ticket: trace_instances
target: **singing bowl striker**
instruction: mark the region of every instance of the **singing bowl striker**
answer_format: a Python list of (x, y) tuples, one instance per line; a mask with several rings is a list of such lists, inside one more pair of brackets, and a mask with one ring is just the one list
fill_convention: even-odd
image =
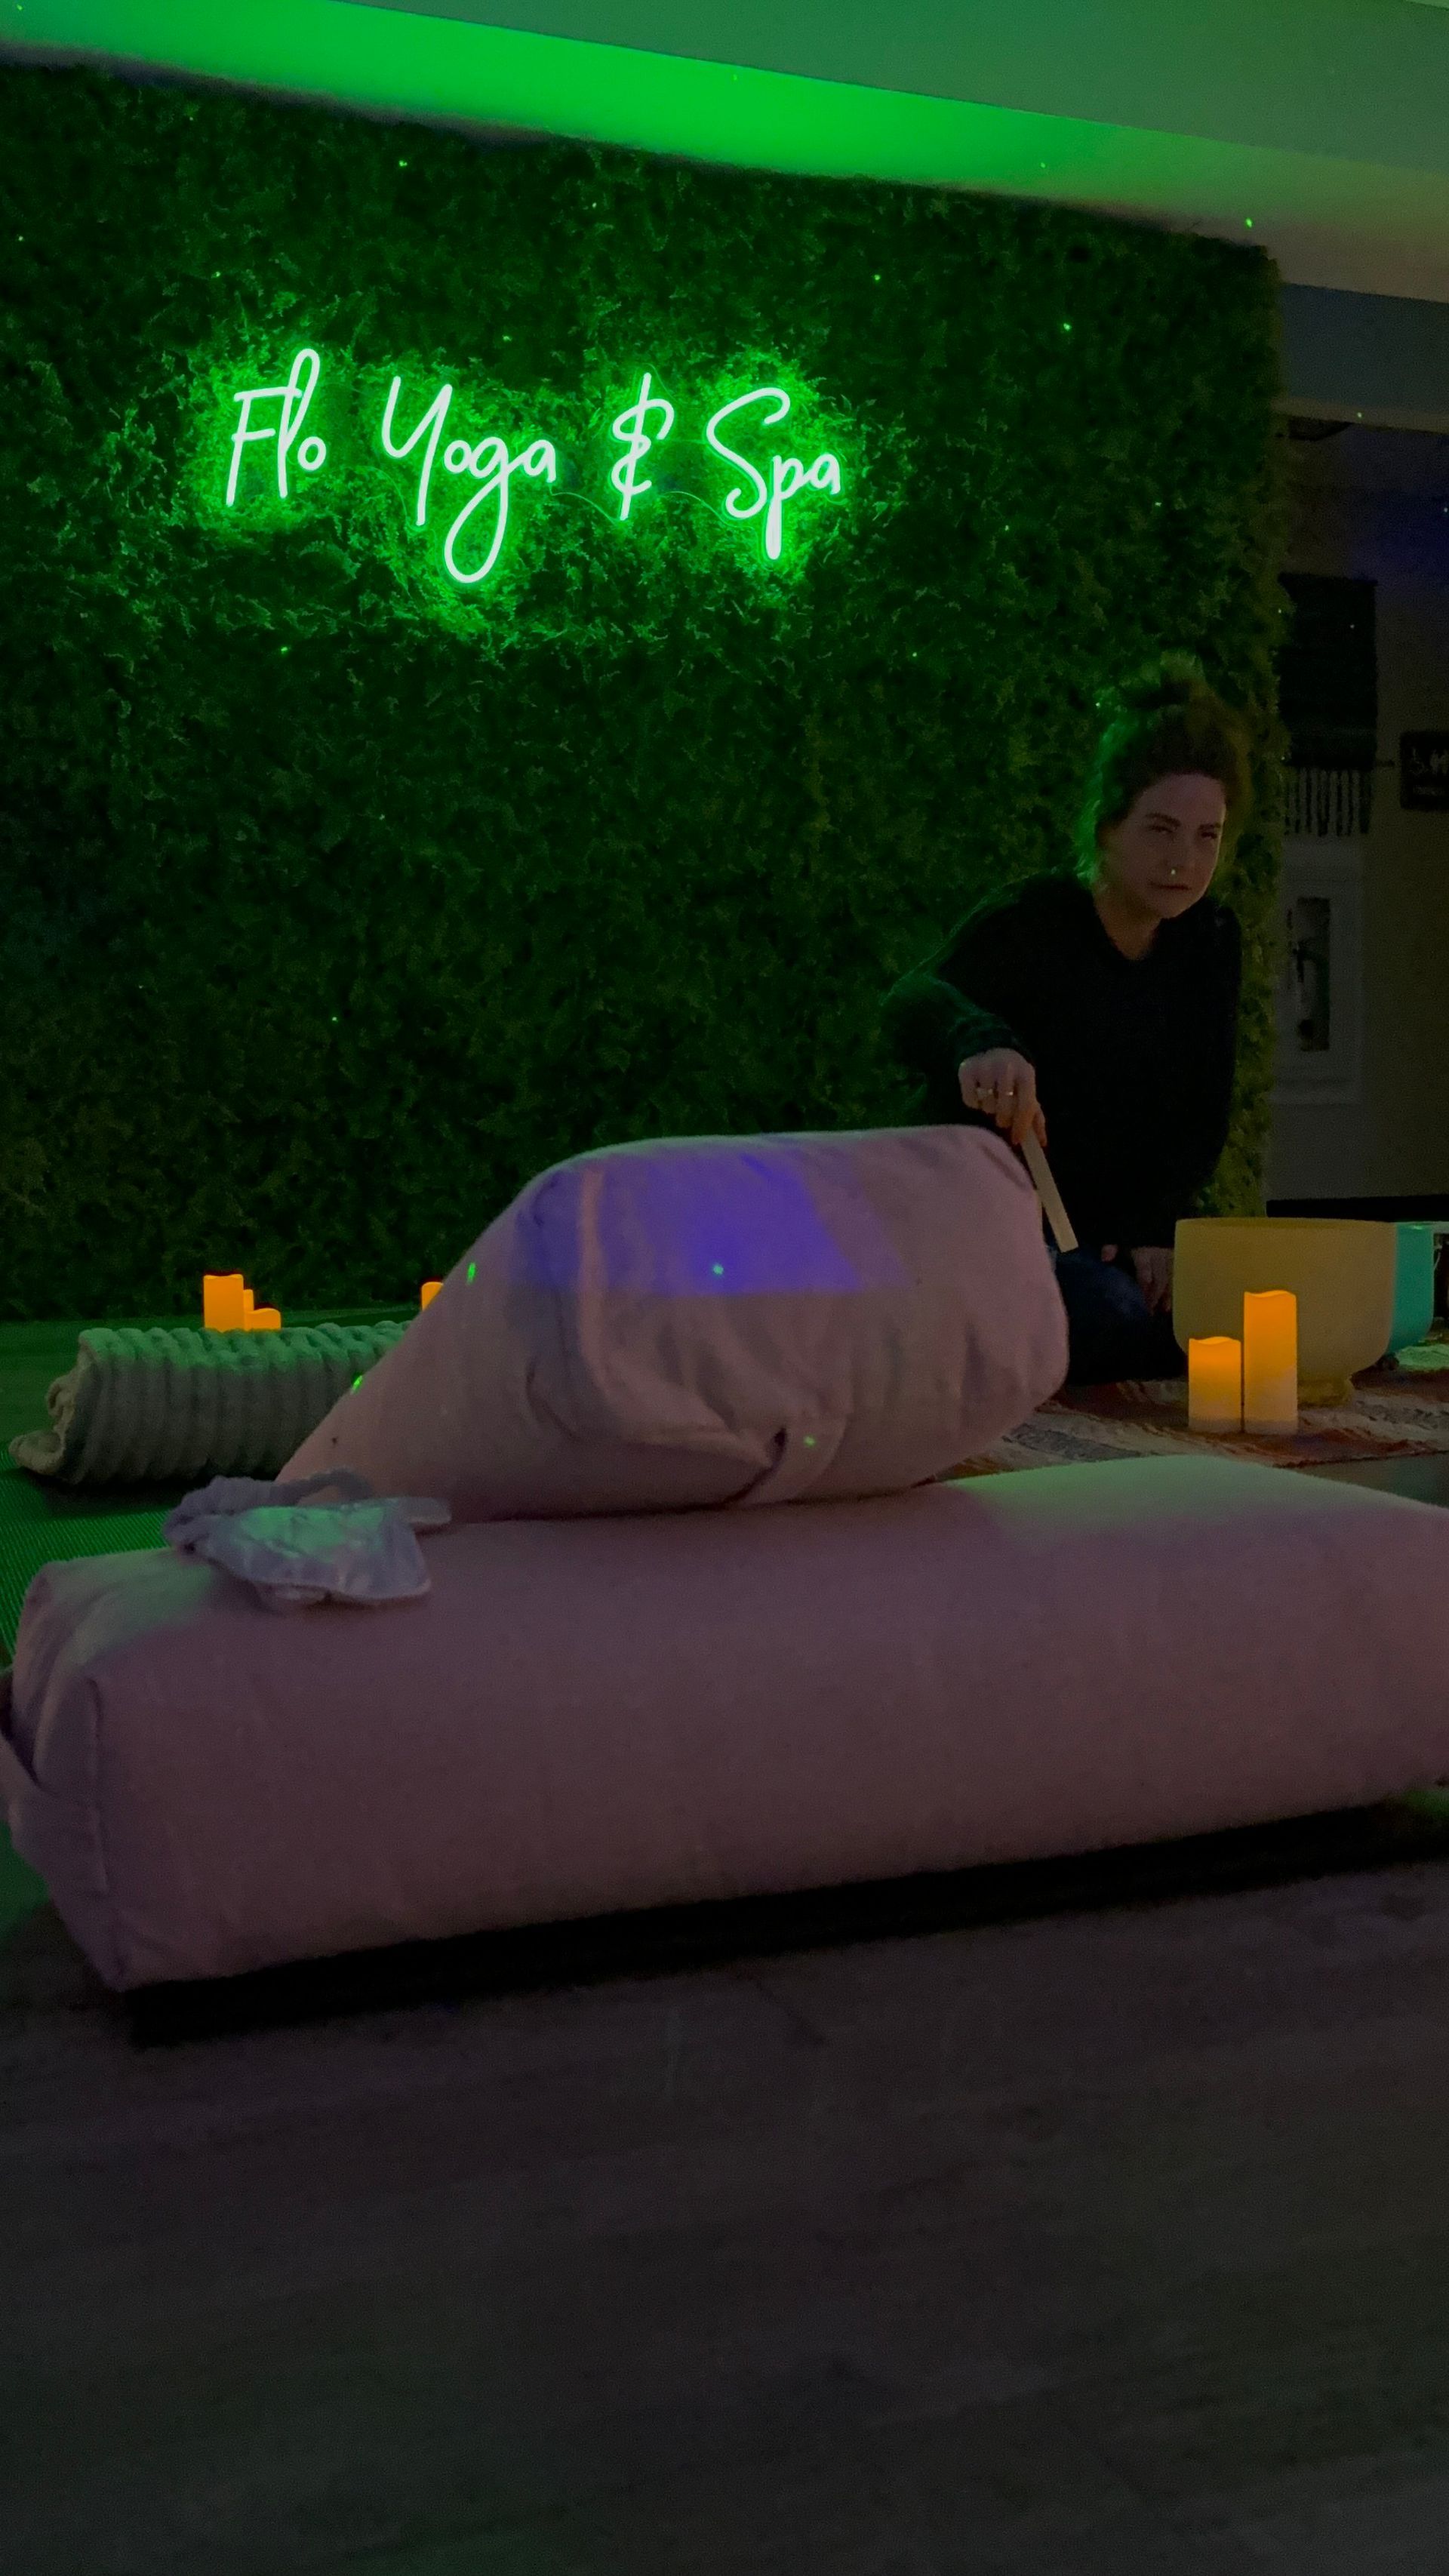
[(1377, 1363), (1389, 1349), (1394, 1324), (1398, 1242), (1394, 1224), (1344, 1219), (1263, 1218), (1257, 1219), (1197, 1218), (1178, 1222), (1172, 1308), (1175, 1336), (1185, 1352), (1190, 1339), (1215, 1335), (1242, 1336), (1244, 1293), (1288, 1289), (1297, 1298), (1299, 1391), (1301, 1403), (1324, 1405), (1346, 1401), (1354, 1374)]

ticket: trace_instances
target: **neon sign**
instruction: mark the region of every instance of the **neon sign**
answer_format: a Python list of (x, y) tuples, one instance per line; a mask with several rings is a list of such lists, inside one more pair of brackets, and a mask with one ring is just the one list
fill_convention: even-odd
[[(557, 451), (551, 441), (539, 437), (517, 456), (511, 455), (507, 442), (495, 433), (471, 443), (465, 438), (454, 439), (443, 453), (444, 470), (454, 475), (470, 474), (479, 486), (455, 516), (444, 541), (444, 564), (460, 587), (473, 587), (486, 580), (496, 564), (507, 529), (512, 475), (521, 471), (528, 479), (544, 478), (552, 485), (558, 477)], [(398, 443), (393, 434), (402, 378), (393, 376), (381, 427), (381, 447), (388, 456), (403, 460), (426, 437), (416, 494), (415, 526), (426, 527), (432, 472), (454, 390), (449, 382), (441, 387), (409, 436)], [(494, 503), (493, 536), (482, 562), (472, 570), (463, 570), (455, 550), (461, 532), (474, 513), (490, 498)]]
[[(443, 553), (447, 570), (461, 586), (473, 586), (486, 579), (496, 563), (506, 530), (511, 476), (520, 470), (529, 478), (544, 477), (551, 486), (557, 480), (557, 454), (549, 440), (539, 438), (517, 457), (511, 457), (505, 440), (490, 435), (471, 448), (466, 440), (455, 441), (444, 454), (445, 468), (455, 474), (469, 472), (481, 487), (463, 506), (448, 533)], [(462, 570), (454, 551), (457, 535), (476, 509), (489, 497), (496, 499), (495, 522), (491, 544), (481, 564), (471, 572)]]
[(396, 459), (405, 459), (426, 435), (427, 441), (418, 481), (415, 523), (421, 529), (426, 523), (429, 486), (436, 452), (453, 394), (452, 383), (445, 383), (423, 414), (412, 434), (398, 445), (392, 435), (398, 397), (402, 386), (401, 376), (394, 376), (385, 408), (381, 430), (381, 444), (386, 454)]
[[(446, 380), (425, 399), (405, 401), (403, 374), (393, 374), (374, 429), (360, 420), (363, 455), (416, 466), (408, 501), (413, 529), (426, 531), (440, 493), (439, 473), (474, 486), (449, 518), (441, 549), (442, 570), (461, 591), (481, 591), (503, 559), (516, 497), (530, 485), (586, 502), (619, 525), (631, 524), (648, 495), (656, 511), (665, 499), (694, 501), (728, 527), (759, 522), (764, 560), (781, 563), (794, 511), (811, 494), (839, 501), (843, 479), (840, 458), (824, 449), (810, 461), (779, 449), (756, 460), (732, 440), (779, 428), (793, 412), (792, 395), (777, 383), (737, 392), (692, 427), (647, 369), (609, 423), (608, 440), (622, 450), (599, 483), (614, 499), (595, 498), (589, 489), (602, 430), (576, 441), (494, 424), (445, 438), (450, 427), (459, 432), (457, 388)], [(346, 441), (302, 432), (323, 377), (323, 357), (311, 346), (297, 350), (285, 382), (247, 387), (232, 394), (238, 417), (231, 436), (224, 509), (236, 512), (266, 491), (285, 504), (294, 497), (291, 469), (315, 479), (346, 456)], [(642, 468), (671, 437), (683, 476), (660, 483)], [(731, 481), (719, 492), (715, 459), (730, 469)]]
[[(612, 466), (610, 481), (621, 494), (620, 521), (628, 519), (634, 498), (653, 488), (652, 480), (638, 477), (638, 464), (656, 442), (669, 437), (676, 419), (675, 407), (662, 396), (651, 394), (652, 374), (644, 372), (635, 402), (620, 412), (611, 425), (611, 437), (627, 442), (627, 453)], [(658, 411), (662, 416), (660, 427), (652, 437), (647, 430), (649, 414)]]
[[(295, 356), (285, 385), (249, 389), (234, 396), (242, 414), (232, 439), (232, 456), (226, 496), (228, 507), (235, 504), (244, 448), (250, 443), (274, 439), (278, 496), (288, 498), (288, 457), (300, 437), (301, 427), (321, 374), (321, 358), (315, 350), (304, 347)], [(314, 435), (301, 441), (297, 463), (308, 473), (316, 473), (327, 460), (326, 442)], [(282, 405), (281, 419), (257, 428), (250, 425), (253, 405), (278, 399)]]
[(822, 452), (807, 469), (798, 458), (771, 457), (768, 483), (756, 466), (717, 437), (719, 423), (755, 404), (770, 402), (777, 407), (765, 416), (768, 426), (782, 422), (791, 409), (790, 395), (774, 386), (750, 391), (723, 405), (708, 422), (705, 435), (709, 445), (728, 462), (744, 471), (755, 488), (755, 498), (746, 502), (744, 488), (737, 486), (726, 495), (724, 507), (730, 517), (746, 522), (765, 511), (764, 545), (767, 557), (778, 561), (782, 550), (784, 509), (809, 485), (837, 496), (841, 489), (841, 470), (836, 456)]

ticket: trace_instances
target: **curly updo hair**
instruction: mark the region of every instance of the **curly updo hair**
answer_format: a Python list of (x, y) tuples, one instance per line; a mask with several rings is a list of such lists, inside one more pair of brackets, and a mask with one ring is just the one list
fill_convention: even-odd
[(1098, 710), (1106, 719), (1086, 788), (1077, 835), (1078, 874), (1089, 882), (1099, 865), (1099, 833), (1125, 819), (1143, 792), (1165, 775), (1200, 774), (1219, 781), (1226, 796), (1223, 852), (1230, 850), (1252, 807), (1249, 746), (1243, 721), (1210, 686), (1200, 662), (1188, 653), (1163, 653), (1132, 678), (1098, 699)]

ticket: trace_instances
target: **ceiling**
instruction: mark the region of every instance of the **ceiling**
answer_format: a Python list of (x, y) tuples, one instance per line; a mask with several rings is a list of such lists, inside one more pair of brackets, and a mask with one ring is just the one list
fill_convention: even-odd
[(717, 161), (950, 185), (1085, 206), (1264, 246), (1292, 284), (1449, 304), (1449, 8), (1440, 0), (897, 0), (603, 0), (12, 0), (6, 0), (0, 54), (161, 70), (337, 101), (364, 112), (616, 142)]

